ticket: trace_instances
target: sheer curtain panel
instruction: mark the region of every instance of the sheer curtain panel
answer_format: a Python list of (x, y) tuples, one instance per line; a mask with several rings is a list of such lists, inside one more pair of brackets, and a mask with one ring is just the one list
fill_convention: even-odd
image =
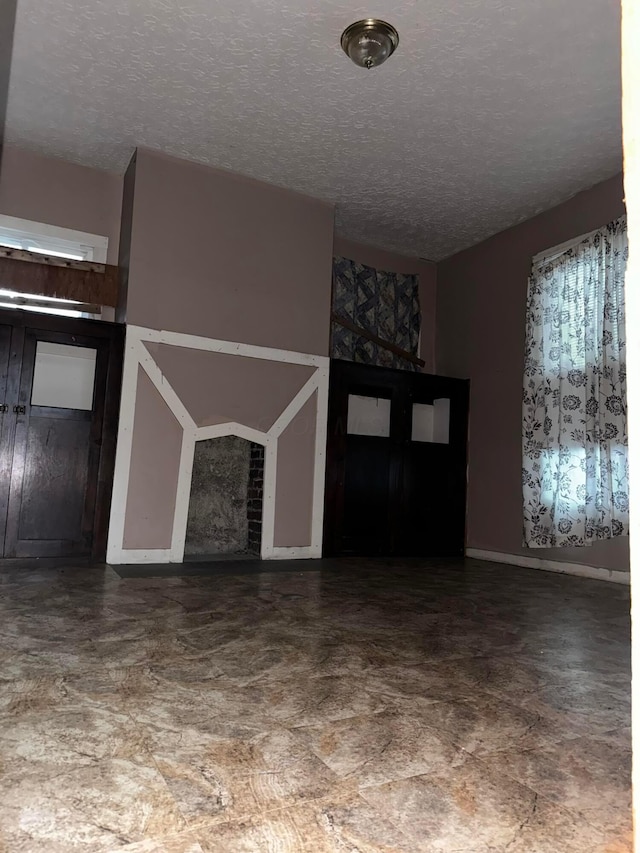
[(628, 534), (629, 514), (626, 401), (624, 278), (628, 249), (625, 217), (579, 239), (574, 245), (534, 258), (528, 293), (523, 406), (523, 465), (524, 543), (530, 547), (585, 546), (597, 541)]

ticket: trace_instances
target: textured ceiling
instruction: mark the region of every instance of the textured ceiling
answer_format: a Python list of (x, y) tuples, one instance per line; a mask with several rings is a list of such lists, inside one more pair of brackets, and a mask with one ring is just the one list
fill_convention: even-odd
[[(342, 236), (437, 260), (526, 218), (617, 172), (621, 167), (619, 40), (619, 3), (615, 0), (372, 0), (367, 4), (337, 0), (19, 0), (7, 129), (7, 142), (107, 170), (123, 171), (135, 145), (140, 144), (249, 175), (337, 203), (337, 227)], [(383, 67), (367, 72), (351, 64), (339, 47), (339, 34), (348, 23), (371, 14), (389, 19), (400, 32), (400, 48)]]

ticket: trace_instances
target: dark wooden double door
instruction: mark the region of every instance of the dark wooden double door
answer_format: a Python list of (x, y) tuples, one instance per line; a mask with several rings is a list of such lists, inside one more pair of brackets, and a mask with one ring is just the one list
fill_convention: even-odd
[(366, 555), (393, 556), (458, 556), (464, 553), (466, 495), (466, 460), (469, 381), (412, 372), (380, 368), (334, 360), (331, 364), (328, 433), (324, 550), (326, 556)]
[(15, 311), (0, 311), (0, 555), (4, 558), (63, 557), (104, 558), (110, 489), (112, 480), (121, 367), (122, 335), (120, 327), (100, 322)]

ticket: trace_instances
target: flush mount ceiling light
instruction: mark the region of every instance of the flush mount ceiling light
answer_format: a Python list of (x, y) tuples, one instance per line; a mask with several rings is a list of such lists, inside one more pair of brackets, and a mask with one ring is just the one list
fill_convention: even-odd
[(370, 69), (380, 65), (394, 52), (398, 45), (399, 35), (395, 28), (382, 20), (370, 18), (353, 23), (345, 29), (341, 37), (341, 45), (344, 51), (354, 63), (360, 67)]

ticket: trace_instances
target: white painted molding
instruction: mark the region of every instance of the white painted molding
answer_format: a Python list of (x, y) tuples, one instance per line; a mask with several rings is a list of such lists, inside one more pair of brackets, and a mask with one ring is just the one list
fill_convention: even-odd
[(139, 366), (138, 356), (139, 352), (137, 338), (129, 336), (127, 329), (125, 339), (120, 411), (114, 471), (114, 480), (107, 545), (107, 561), (111, 563), (123, 563), (130, 562), (125, 556), (123, 549), (124, 531), (128, 491), (136, 397)]
[(261, 554), (262, 559), (268, 559), (272, 558), (274, 547), (275, 521), (277, 466), (277, 439), (270, 438), (265, 446), (263, 482), (263, 508)]
[(197, 426), (188, 411), (148, 351), (141, 342), (137, 341), (139, 363), (159, 393), (170, 410), (185, 430), (194, 430)]
[(279, 546), (272, 548), (269, 556), (263, 559), (276, 560), (285, 560), (316, 559), (322, 557), (321, 550), (313, 546), (291, 546), (289, 547)]
[[(194, 455), (196, 441), (232, 435), (263, 445), (265, 449), (261, 558), (266, 559), (294, 559), (321, 557), (324, 501), (325, 453), (327, 426), (329, 359), (325, 357), (211, 339), (185, 334), (128, 326), (126, 332), (125, 356), (111, 518), (108, 538), (107, 561), (114, 564), (179, 562), (183, 561)], [(144, 346), (145, 341), (217, 353), (309, 366), (315, 368), (314, 372), (276, 420), (268, 433), (234, 422), (198, 427), (178, 395), (164, 376), (149, 350)], [(130, 549), (124, 547), (124, 534), (139, 367), (143, 369), (183, 429), (181, 452), (170, 549)], [(287, 547), (274, 547), (278, 439), (313, 394), (317, 397), (315, 451), (312, 501), (311, 540), (309, 546)]]
[(302, 353), (274, 348), (215, 339), (183, 333), (173, 332), (164, 330), (160, 331), (132, 325), (127, 327), (131, 334), (142, 341), (178, 346), (197, 350), (234, 355), (273, 361), (317, 367), (326, 366), (329, 362), (329, 357)]
[(318, 387), (316, 397), (316, 430), (315, 459), (312, 513), (311, 547), (315, 556), (322, 557), (325, 490), (326, 458), (328, 415), (329, 383), (329, 366), (319, 368), (317, 372)]
[(190, 497), (197, 430), (184, 429), (180, 457), (173, 523), (171, 546), (170, 562), (182, 562), (184, 557), (189, 501)]
[(218, 424), (196, 428), (195, 435), (196, 440), (205, 440), (229, 436), (236, 436), (261, 445), (266, 446), (268, 438), (267, 434), (263, 432), (236, 422), (229, 422)]
[(467, 557), (485, 561), (507, 564), (527, 568), (567, 574), (628, 585), (630, 584), (630, 574), (626, 572), (579, 564), (545, 559), (472, 548), (467, 548), (465, 553)]
[(115, 565), (124, 564), (161, 564), (166, 563), (181, 562), (181, 560), (174, 560), (171, 549), (123, 549), (119, 552), (120, 558), (117, 560), (107, 560)]
[(278, 439), (284, 431), (297, 415), (318, 387), (317, 370), (298, 392), (292, 400), (277, 419), (269, 430), (269, 435)]

